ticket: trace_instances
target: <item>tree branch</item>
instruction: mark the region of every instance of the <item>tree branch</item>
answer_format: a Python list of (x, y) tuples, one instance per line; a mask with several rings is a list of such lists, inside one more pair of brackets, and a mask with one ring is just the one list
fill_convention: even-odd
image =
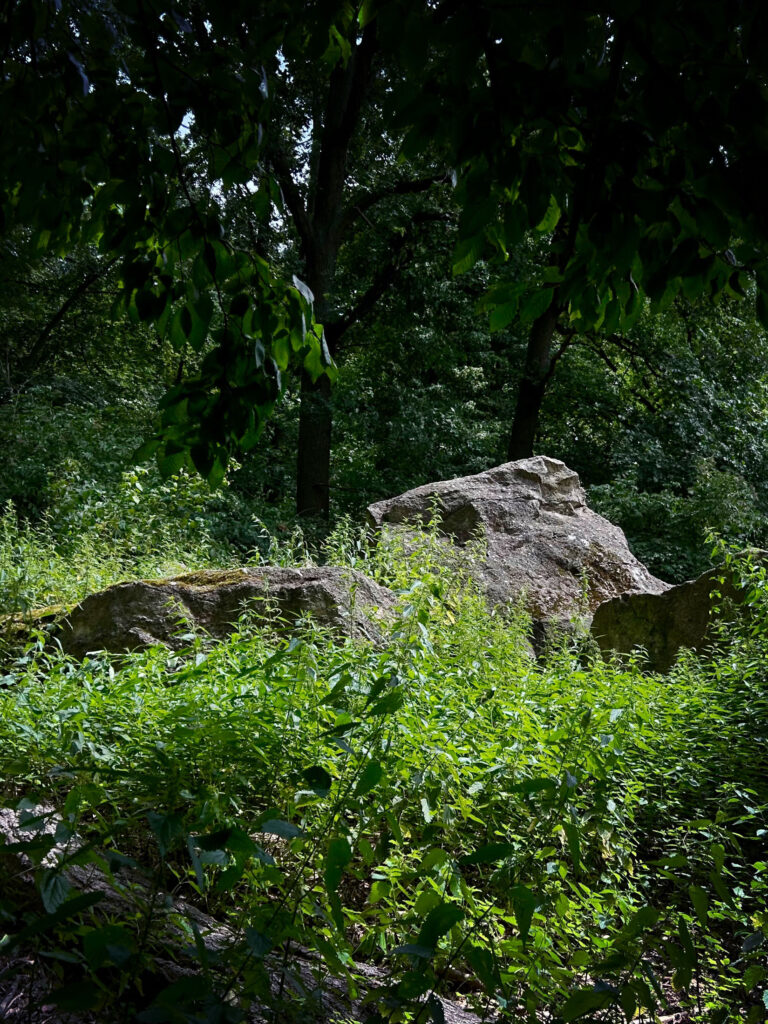
[(274, 150), (269, 153), (267, 160), (271, 167), (282, 192), (287, 207), (306, 253), (308, 252), (313, 240), (313, 228), (300, 192), (292, 176), (288, 160), (284, 152), (279, 150)]
[(564, 339), (551, 357), (549, 367), (544, 377), (544, 383), (547, 384), (552, 377), (555, 371), (558, 362), (574, 341), (576, 336), (576, 331), (572, 329), (564, 331), (558, 331)]
[[(350, 310), (342, 317), (326, 326), (326, 335), (332, 355), (344, 334), (370, 312), (378, 301), (392, 285), (402, 270), (406, 262), (406, 258), (401, 258), (407, 246), (416, 240), (415, 233), (407, 231), (393, 242), (390, 248), (391, 259), (377, 271), (370, 285)], [(414, 217), (409, 225), (410, 229), (445, 218), (443, 213), (424, 211)]]
[(114, 257), (87, 276), (74, 290), (46, 324), (22, 362), (23, 371), (27, 373), (32, 370), (47, 346), (52, 333), (63, 320), (71, 308), (76, 304), (95, 282), (104, 276), (117, 261), (119, 257)]
[(358, 123), (368, 89), (376, 46), (376, 23), (374, 19), (365, 27), (360, 42), (355, 46), (345, 68), (339, 62), (332, 72), (327, 100), (318, 161), (316, 186), (313, 197), (313, 222), (325, 232), (332, 228), (345, 180), (349, 147)]
[(341, 216), (339, 229), (341, 234), (345, 234), (357, 216), (364, 216), (366, 211), (384, 199), (400, 195), (417, 194), (426, 191), (434, 185), (446, 182), (449, 176), (445, 174), (440, 176), (434, 175), (419, 179), (407, 180), (373, 191), (361, 191), (352, 197), (347, 207)]
[[(588, 346), (593, 353), (597, 355), (620, 380), (624, 377), (620, 369), (602, 348), (597, 344)], [(655, 405), (645, 396), (635, 388), (629, 387), (630, 393), (646, 408), (655, 415), (657, 412)]]

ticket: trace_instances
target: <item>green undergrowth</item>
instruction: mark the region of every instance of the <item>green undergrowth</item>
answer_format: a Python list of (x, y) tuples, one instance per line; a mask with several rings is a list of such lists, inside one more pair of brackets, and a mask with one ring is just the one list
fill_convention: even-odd
[[(407, 556), (395, 539), (374, 552), (365, 536), (344, 528), (325, 552), (331, 560), (364, 566), (400, 593), (399, 613), (381, 644), (344, 640), (304, 622), (285, 640), (250, 613), (230, 640), (213, 645), (193, 636), (182, 654), (156, 649), (117, 661), (102, 657), (75, 663), (33, 642), (0, 681), (0, 795), (22, 820), (20, 838), (0, 852), (0, 968), (22, 952), (46, 978), (45, 1004), (111, 1021), (241, 1021), (253, 1001), (271, 1021), (311, 1020), (315, 977), (332, 974), (350, 998), (349, 1020), (442, 1022), (439, 994), (464, 998), (482, 1018), (516, 1021), (655, 1021), (677, 1010), (693, 1022), (764, 1021), (766, 1014), (768, 766), (768, 638), (764, 572), (752, 567), (752, 628), (728, 637), (727, 652), (710, 661), (684, 657), (669, 676), (644, 675), (641, 664), (606, 665), (583, 642), (565, 641), (542, 662), (532, 660), (521, 613), (492, 614), (458, 568), (442, 569), (435, 537)], [(22, 884), (19, 854), (32, 858), (36, 886)], [(378, 984), (366, 983), (360, 964), (378, 967)], [(224, 929), (215, 946), (204, 938), (212, 921)]]

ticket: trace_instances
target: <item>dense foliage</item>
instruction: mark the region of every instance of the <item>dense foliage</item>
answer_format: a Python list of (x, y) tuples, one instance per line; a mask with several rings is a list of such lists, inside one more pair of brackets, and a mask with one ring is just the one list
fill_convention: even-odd
[[(508, 452), (511, 459), (531, 455), (546, 388), (563, 351), (575, 335), (611, 339), (637, 322), (649, 297), (658, 311), (674, 300), (742, 296), (755, 276), (757, 315), (767, 322), (765, 258), (768, 229), (761, 211), (766, 62), (758, 40), (765, 18), (758, 8), (738, 4), (701, 12), (693, 3), (619, 2), (595, 9), (559, 2), (545, 8), (391, 2), (375, 4), (230, 3), (225, 10), (147, 0), (84, 4), (26, 0), (3, 11), (5, 45), (0, 106), (7, 127), (0, 148), (3, 226), (30, 231), (33, 248), (58, 256), (92, 243), (120, 280), (116, 309), (155, 326), (177, 350), (200, 356), (164, 397), (158, 432), (143, 453), (157, 453), (167, 474), (190, 462), (209, 480), (220, 482), (231, 454), (255, 446), (289, 369), (304, 369), (298, 452), (298, 512), (327, 512), (332, 424), (327, 412), (331, 342), (373, 304), (398, 268), (386, 259), (351, 303), (340, 304), (337, 271), (343, 245), (367, 223), (375, 237), (382, 227), (367, 215), (382, 200), (454, 182), (459, 238), (452, 269), (461, 273), (489, 253), (505, 268), (516, 248), (537, 238), (541, 244), (526, 273), (500, 274), (483, 299), (495, 328), (515, 322), (530, 327)], [(440, 210), (416, 211), (390, 234), (387, 247), (399, 252), (412, 225), (445, 215), (450, 202), (435, 195)], [(270, 241), (271, 222), (291, 217), (294, 231), (292, 256)], [(306, 282), (290, 274), (291, 266), (302, 268)]]
[[(157, 650), (115, 663), (97, 656), (79, 665), (31, 644), (1, 680), (2, 797), (20, 812), (20, 840), (3, 855), (13, 878), (13, 855), (23, 850), (36, 866), (36, 892), (21, 880), (2, 889), (3, 961), (63, 1010), (96, 1010), (100, 1019), (159, 1021), (240, 1021), (251, 999), (275, 1008), (276, 1019), (308, 1019), (311, 989), (328, 971), (354, 999), (368, 990), (361, 963), (379, 965), (379, 983), (361, 1013), (390, 1021), (442, 1020), (434, 994), (460, 993), (473, 1005), (518, 1021), (536, 1021), (545, 1009), (558, 1020), (647, 1020), (676, 1006), (697, 1021), (764, 1020), (768, 801), (766, 786), (765, 571), (751, 568), (755, 635), (731, 633), (726, 660), (683, 659), (669, 678), (644, 675), (640, 665), (613, 666), (564, 645), (537, 665), (527, 653), (521, 616), (490, 615), (470, 584), (443, 569), (434, 540), (406, 557), (396, 544), (374, 550), (348, 527), (333, 536), (326, 557), (365, 569), (401, 592), (399, 616), (382, 644), (339, 641), (308, 624), (288, 641), (252, 615), (230, 641), (212, 646), (193, 635), (180, 655)], [(30, 948), (37, 952), (31, 968), (21, 959)]]

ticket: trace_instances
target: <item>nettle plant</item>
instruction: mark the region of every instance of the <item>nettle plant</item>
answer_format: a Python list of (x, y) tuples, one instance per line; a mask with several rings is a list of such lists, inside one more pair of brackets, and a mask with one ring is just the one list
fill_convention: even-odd
[[(112, 663), (105, 657), (74, 663), (32, 645), (0, 685), (3, 797), (20, 824), (0, 854), (7, 869), (1, 900), (2, 954), (11, 971), (32, 960), (45, 1001), (64, 1009), (148, 1021), (240, 1021), (253, 1003), (277, 1020), (330, 1014), (317, 993), (324, 987), (347, 1001), (354, 1020), (443, 1021), (441, 996), (458, 992), (481, 1013), (533, 1024), (546, 1011), (559, 1021), (650, 1021), (671, 1009), (685, 1010), (693, 1020), (724, 1021), (735, 1011), (754, 1024), (764, 1019), (768, 797), (762, 766), (766, 741), (765, 630), (732, 631), (730, 654), (713, 661), (682, 658), (669, 678), (643, 674), (641, 665), (608, 665), (564, 642), (540, 665), (529, 655), (524, 618), (490, 613), (470, 582), (441, 566), (428, 538), (426, 551), (404, 559), (396, 544), (379, 554), (378, 573), (400, 583), (401, 609), (380, 644), (341, 640), (307, 623), (288, 637), (252, 613), (228, 642), (212, 645), (192, 636), (180, 654), (157, 649)], [(367, 540), (346, 528), (334, 539), (336, 553), (363, 550)], [(749, 597), (761, 622), (765, 588)]]

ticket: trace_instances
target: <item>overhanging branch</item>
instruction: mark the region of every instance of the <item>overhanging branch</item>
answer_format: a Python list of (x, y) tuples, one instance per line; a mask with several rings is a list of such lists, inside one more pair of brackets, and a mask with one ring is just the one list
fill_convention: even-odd
[(365, 216), (366, 212), (379, 202), (388, 198), (411, 194), (418, 194), (429, 190), (433, 186), (448, 181), (448, 175), (434, 175), (417, 179), (401, 181), (393, 185), (372, 191), (362, 191), (353, 196), (340, 219), (340, 230), (342, 235), (348, 231), (357, 216)]
[(370, 285), (346, 314), (326, 327), (328, 342), (332, 352), (337, 348), (342, 337), (353, 325), (370, 313), (378, 301), (392, 285), (402, 270), (407, 260), (404, 255), (408, 246), (416, 240), (414, 228), (417, 229), (427, 223), (445, 219), (445, 214), (434, 211), (423, 211), (413, 218), (407, 231), (396, 238), (390, 249), (390, 260), (378, 270)]

